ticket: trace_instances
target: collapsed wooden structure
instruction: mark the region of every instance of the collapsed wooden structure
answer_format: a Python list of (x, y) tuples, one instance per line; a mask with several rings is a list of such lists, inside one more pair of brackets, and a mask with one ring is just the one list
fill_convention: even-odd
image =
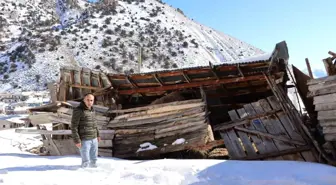
[[(98, 119), (99, 129), (106, 134), (99, 146), (99, 155), (125, 158), (157, 156), (173, 152), (187, 150), (206, 150), (220, 146), (226, 146), (230, 159), (261, 159), (270, 160), (277, 159), (311, 161), (318, 161), (318, 156), (321, 152), (303, 123), (294, 107), (290, 105), (290, 101), (287, 96), (287, 87), (286, 83), (289, 79), (287, 71), (288, 51), (285, 41), (276, 45), (275, 50), (271, 53), (227, 64), (203, 66), (183, 69), (136, 74), (111, 74), (85, 69), (76, 69), (62, 68), (60, 81), (51, 90), (53, 104), (47, 106), (31, 109), (32, 112), (49, 112), (53, 130), (45, 131), (29, 131), (46, 135), (46, 145), (50, 146), (47, 150), (57, 150), (61, 144), (67, 148), (75, 148), (71, 142), (69, 128), (72, 108), (78, 104), (84, 94), (89, 92), (94, 93), (96, 100), (95, 109), (99, 115)], [(55, 152), (59, 155), (74, 154), (79, 151), (70, 150), (63, 152)], [(22, 129), (17, 132), (27, 132)]]

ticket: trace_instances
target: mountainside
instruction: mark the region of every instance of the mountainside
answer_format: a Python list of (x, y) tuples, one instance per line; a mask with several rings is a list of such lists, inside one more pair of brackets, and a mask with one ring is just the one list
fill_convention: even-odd
[(211, 62), (215, 64), (228, 62), (264, 53), (263, 51), (237, 39), (200, 24), (184, 16), (182, 11), (156, 0), (129, 0), (119, 1), (115, 10), (111, 0), (104, 0), (105, 3), (91, 3), (81, 0), (2, 0), (0, 8), (0, 91), (13, 91), (18, 89), (27, 90), (42, 90), (46, 88), (46, 83), (58, 80), (59, 68), (63, 66), (79, 66), (114, 73), (131, 73), (138, 72), (139, 58), (141, 58), (141, 72), (163, 69), (167, 69), (205, 65)]

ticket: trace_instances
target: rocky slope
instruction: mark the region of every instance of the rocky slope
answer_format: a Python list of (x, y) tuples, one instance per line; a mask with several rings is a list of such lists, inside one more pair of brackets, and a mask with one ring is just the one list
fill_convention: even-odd
[(0, 8), (0, 91), (29, 90), (41, 90), (46, 88), (46, 83), (58, 80), (59, 68), (63, 66), (81, 66), (113, 73), (131, 73), (138, 72), (139, 58), (141, 58), (141, 72), (163, 69), (167, 69), (205, 65), (211, 62), (215, 64), (229, 62), (264, 53), (259, 49), (235, 38), (200, 24), (183, 15), (182, 11), (156, 0), (129, 0), (119, 1), (115, 10), (111, 4), (97, 3), (91, 3), (81, 0), (2, 0)]

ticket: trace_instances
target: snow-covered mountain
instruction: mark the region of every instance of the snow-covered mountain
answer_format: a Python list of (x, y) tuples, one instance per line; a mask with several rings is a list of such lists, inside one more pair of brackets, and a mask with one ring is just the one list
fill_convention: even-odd
[(48, 82), (57, 81), (59, 76), (59, 68), (63, 66), (79, 66), (114, 73), (131, 73), (138, 72), (138, 66), (141, 57), (141, 72), (163, 69), (168, 69), (201, 65), (208, 65), (209, 61), (215, 64), (229, 62), (265, 53), (259, 49), (235, 38), (200, 24), (186, 17), (181, 10), (172, 7), (157, 0), (119, 0), (115, 10), (113, 7), (113, 0), (105, 0), (99, 3), (92, 3), (82, 0), (1, 0), (0, 7), (0, 91), (13, 91), (13, 89), (32, 90), (44, 90)]

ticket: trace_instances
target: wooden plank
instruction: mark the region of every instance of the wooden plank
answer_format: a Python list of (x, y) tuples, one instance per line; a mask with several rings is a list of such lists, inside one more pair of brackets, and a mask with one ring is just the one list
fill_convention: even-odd
[(319, 121), (319, 124), (323, 127), (336, 127), (336, 119), (334, 120), (323, 120)]
[(313, 79), (308, 81), (307, 84), (308, 85), (310, 86), (315, 84), (328, 82), (331, 81), (336, 81), (336, 76), (328, 76), (326, 77), (319, 78), (317, 79)]
[[(47, 135), (45, 134), (54, 135), (72, 135), (71, 130), (45, 130), (29, 129), (15, 129), (16, 134), (17, 133), (26, 134), (42, 134)], [(99, 130), (99, 133), (106, 134), (113, 134), (116, 132), (113, 130)]]
[(235, 150), (234, 154), (232, 155), (230, 155), (230, 149), (229, 151), (229, 155), (233, 157), (242, 157), (246, 156), (243, 146), (242, 146), (240, 141), (235, 132), (232, 128), (231, 130), (227, 130), (226, 132), (229, 138), (230, 138), (229, 141), (230, 141), (232, 146), (233, 146), (233, 150)]
[(201, 103), (197, 103), (181, 105), (169, 106), (163, 106), (159, 108), (143, 111), (126, 114), (118, 116), (115, 117), (114, 120), (126, 119), (131, 120), (144, 119), (150, 117), (155, 117), (155, 115), (178, 112), (191, 109), (191, 108), (204, 107), (205, 104), (202, 101)]
[(234, 83), (249, 81), (258, 80), (264, 80), (264, 76), (262, 75), (256, 75), (252, 76), (247, 76), (243, 78), (239, 77), (240, 78), (234, 78), (215, 80), (208, 80), (197, 82), (185, 83), (181, 84), (167, 85), (160, 87), (141, 88), (128, 90), (122, 90), (118, 91), (119, 94), (124, 95), (129, 95), (139, 93), (146, 93), (162, 91), (175, 90), (189, 88), (204, 86), (213, 85), (223, 84)]
[(334, 94), (330, 94), (319, 96), (314, 97), (314, 105), (323, 103), (327, 103), (336, 102), (336, 93), (332, 93)]
[(219, 132), (221, 137), (224, 141), (225, 146), (228, 151), (228, 155), (229, 153), (230, 158), (234, 158), (240, 154), (237, 154), (235, 147), (232, 142), (227, 133), (227, 131), (221, 131)]
[[(283, 112), (281, 112), (276, 115), (282, 124), (284, 128), (287, 132), (290, 138), (294, 139), (295, 140), (305, 142), (303, 138), (297, 131), (293, 129), (291, 122), (288, 116)], [(310, 161), (312, 162), (316, 161), (316, 159), (311, 151), (309, 152), (303, 152), (301, 153), (303, 157), (306, 161)], [(269, 103), (273, 109), (278, 109), (280, 106), (276, 99), (276, 97), (272, 96), (267, 98)]]
[[(240, 127), (235, 127), (236, 130), (251, 134), (258, 135), (270, 138), (271, 139), (272, 139), (285, 142), (287, 143), (299, 145), (305, 146), (306, 144), (302, 142), (293, 140), (289, 138), (283, 136), (279, 136), (267, 133), (262, 132), (260, 131), (247, 129)], [(293, 148), (292, 146), (291, 148)]]
[(173, 136), (178, 134), (180, 135), (191, 132), (203, 130), (207, 131), (207, 125), (205, 124), (201, 124), (203, 125), (199, 125), (189, 128), (185, 128), (187, 129), (180, 130), (176, 132), (168, 132), (159, 134), (155, 134), (155, 139), (163, 138), (164, 137)]
[(278, 157), (286, 155), (295, 154), (302, 152), (308, 151), (311, 150), (311, 147), (307, 146), (303, 146), (303, 147), (287, 149), (288, 150), (284, 150), (277, 152), (270, 153), (264, 154), (260, 154), (254, 157), (255, 156), (248, 156), (244, 158), (237, 158), (233, 160), (258, 160), (267, 158), (271, 158)]
[(224, 123), (221, 123), (214, 126), (214, 129), (215, 131), (228, 129), (233, 128), (233, 127), (242, 125), (250, 123), (250, 121), (257, 118), (261, 118), (263, 117), (272, 115), (278, 112), (283, 111), (281, 110), (273, 110), (271, 111), (266, 113), (254, 115), (252, 116), (247, 116), (243, 118), (237, 120)]
[(60, 152), (62, 156), (67, 155), (75, 155), (79, 154), (79, 150), (78, 149), (75, 145), (73, 141), (74, 140), (65, 139), (67, 140), (53, 140), (53, 141), (57, 147)]
[(112, 149), (108, 149), (98, 148), (98, 155), (102, 157), (113, 157), (113, 150)]
[(118, 116), (115, 117), (114, 120), (129, 118), (139, 117), (140, 116), (144, 116), (158, 114), (166, 112), (179, 111), (181, 110), (182, 111), (186, 109), (189, 109), (197, 107), (202, 107), (205, 105), (202, 101), (201, 103), (195, 103), (180, 105), (172, 105), (164, 106), (157, 108), (152, 109), (144, 111), (135, 112)]
[[(248, 156), (250, 155), (255, 156), (253, 155), (257, 155), (255, 150), (251, 142), (249, 137), (245, 132), (237, 131), (237, 133), (240, 138)], [(239, 120), (239, 117), (236, 111), (234, 110), (232, 110), (228, 112), (231, 119), (233, 121)], [(244, 115), (240, 115), (242, 116)], [(242, 118), (244, 117), (240, 117)]]
[(307, 58), (306, 59), (305, 58), (306, 64), (310, 78), (314, 79), (313, 75), (309, 61), (309, 59)]
[(171, 119), (183, 118), (184, 116), (188, 116), (194, 114), (206, 114), (203, 112), (203, 108), (199, 109), (200, 108), (195, 108), (197, 109), (193, 109), (179, 113), (170, 115), (152, 118), (145, 119), (141, 120), (136, 120), (124, 122), (119, 121), (110, 121), (108, 127), (112, 128), (125, 127), (141, 125), (152, 123), (163, 122), (168, 120)]
[(155, 134), (159, 134), (168, 132), (179, 131), (192, 127), (197, 127), (195, 126), (204, 125), (202, 126), (208, 125), (205, 122), (205, 120), (201, 121), (195, 122), (187, 122), (189, 123), (174, 126), (162, 129), (157, 129), (155, 132)]
[(142, 111), (150, 110), (152, 109), (164, 107), (164, 106), (179, 105), (190, 104), (203, 102), (202, 101), (201, 99), (192, 99), (194, 100), (177, 101), (169, 103), (158, 104), (154, 105), (147, 106), (134, 108), (129, 109), (115, 110), (111, 110), (110, 113), (126, 113)]
[(336, 136), (336, 126), (329, 126), (327, 127), (323, 127), (323, 133), (326, 134), (335, 134)]
[(336, 110), (336, 102), (332, 103), (328, 103), (318, 104), (315, 105), (315, 111), (323, 111), (332, 110)]
[[(277, 152), (278, 150), (272, 140), (268, 138), (261, 136), (259, 140), (259, 137), (255, 142), (255, 138), (252, 137), (253, 140), (256, 145), (256, 146), (259, 151), (259, 153), (264, 154), (266, 153)], [(252, 120), (251, 126), (247, 129), (255, 130), (263, 132), (267, 132), (264, 126), (262, 121), (259, 119), (256, 119)], [(247, 104), (243, 106), (245, 110), (248, 115), (256, 115), (257, 113), (253, 108), (251, 104)], [(264, 149), (263, 147), (264, 144)]]
[[(282, 137), (290, 138), (287, 134), (283, 126), (276, 116), (277, 115), (271, 115), (271, 116), (264, 118), (261, 119), (268, 133)], [(270, 111), (272, 111), (271, 107), (265, 99), (262, 99), (257, 102), (255, 102), (251, 104), (257, 113), (262, 113)], [(274, 138), (272, 138), (275, 145), (279, 151), (295, 148), (296, 147), (287, 142), (288, 143), (283, 142), (283, 140), (277, 140)], [(288, 160), (296, 160), (298, 159), (303, 160), (301, 156), (299, 155), (293, 156), (295, 155), (287, 155), (285, 156), (281, 156), (283, 159)], [(305, 145), (305, 143), (301, 141), (296, 142), (300, 144), (298, 145)]]
[(327, 111), (319, 111), (318, 114), (318, 120), (332, 120), (336, 119), (336, 110), (329, 110)]
[(333, 85), (329, 85), (321, 88), (322, 89), (313, 90), (308, 93), (307, 97), (321, 96), (323, 95), (332, 94), (336, 93), (336, 84), (331, 84)]

